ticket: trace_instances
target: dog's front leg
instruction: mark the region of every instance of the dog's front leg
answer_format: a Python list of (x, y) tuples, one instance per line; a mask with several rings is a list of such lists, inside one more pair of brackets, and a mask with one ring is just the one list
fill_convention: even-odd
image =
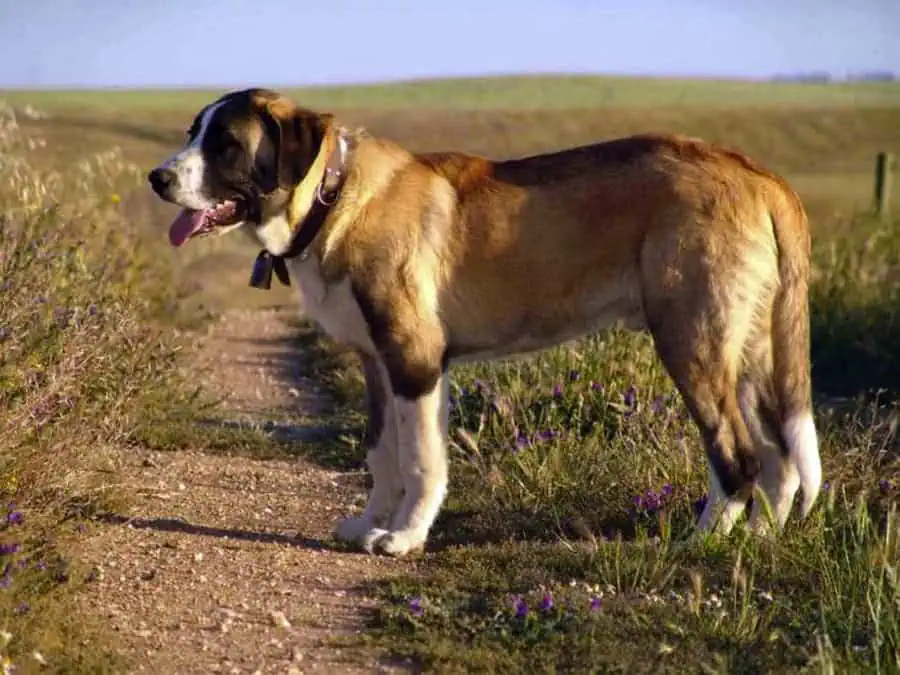
[(404, 495), (392, 520), (390, 531), (367, 544), (368, 550), (376, 549), (389, 555), (400, 556), (424, 547), (428, 534), (445, 497), (448, 479), (448, 461), (446, 447), (448, 404), (448, 374), (443, 372), (432, 388), (413, 398), (395, 395), (393, 399), (397, 421), (399, 442), (398, 449), (399, 471), (403, 481)]
[(366, 389), (367, 421), (364, 444), (367, 449), (366, 462), (372, 478), (372, 486), (366, 508), (361, 516), (348, 518), (339, 523), (334, 536), (342, 541), (362, 544), (386, 533), (403, 493), (402, 479), (399, 473), (397, 457), (398, 443), (395, 408), (389, 382), (383, 366), (375, 357), (360, 352)]

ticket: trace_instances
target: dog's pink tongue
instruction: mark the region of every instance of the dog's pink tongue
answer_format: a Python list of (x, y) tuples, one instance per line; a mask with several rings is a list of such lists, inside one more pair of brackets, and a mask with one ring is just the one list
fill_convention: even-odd
[(192, 234), (202, 226), (204, 215), (203, 211), (188, 209), (184, 209), (178, 215), (170, 227), (169, 233), (170, 243), (175, 247), (181, 246), (184, 242), (188, 240)]

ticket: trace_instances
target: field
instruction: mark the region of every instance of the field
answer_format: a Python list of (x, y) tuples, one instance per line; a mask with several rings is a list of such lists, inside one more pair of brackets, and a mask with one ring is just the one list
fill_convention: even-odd
[[(423, 558), (353, 576), (363, 563), (322, 534), (339, 516), (326, 508), (309, 516), (313, 542), (343, 573), (311, 556), (296, 584), (327, 573), (347, 582), (334, 590), (359, 599), (360, 632), (327, 630), (328, 602), (289, 616), (293, 624), (325, 628), (307, 654), (341, 650), (348, 672), (373, 658), (394, 668), (444, 672), (900, 672), (900, 405), (900, 199), (884, 222), (870, 214), (875, 154), (884, 150), (900, 153), (900, 86), (815, 85), (549, 77), (414, 83), (341, 89), (291, 90), (296, 99), (420, 150), (454, 147), (495, 157), (515, 156), (637, 131), (660, 130), (693, 134), (743, 150), (786, 177), (804, 198), (813, 226), (815, 267), (812, 290), (813, 380), (827, 486), (808, 522), (792, 522), (778, 541), (758, 541), (739, 528), (727, 540), (687, 540), (706, 487), (699, 437), (647, 337), (610, 330), (528, 360), (453, 369), (451, 493)], [(215, 92), (15, 92), (0, 97), (0, 267), (0, 489), (8, 511), (0, 540), (3, 570), (0, 593), (1, 654), (28, 672), (42, 660), (50, 673), (120, 672), (148, 660), (161, 672), (188, 672), (204, 658), (190, 636), (199, 633), (212, 654), (235, 635), (178, 620), (183, 647), (158, 646), (150, 609), (123, 628), (100, 601), (120, 576), (109, 569), (122, 541), (122, 517), (145, 508), (130, 456), (164, 480), (194, 485), (175, 469), (200, 461), (210, 474), (306, 464), (341, 486), (328, 497), (356, 509), (361, 491), (361, 387), (357, 365), (293, 313), (289, 289), (264, 294), (245, 286), (254, 249), (242, 241), (205, 241), (172, 253), (163, 232), (172, 211), (151, 198), (143, 182), (145, 172), (180, 143), (192, 116)], [(266, 398), (254, 383), (252, 424), (225, 424), (238, 413), (224, 402), (239, 341), (245, 358), (276, 344), (247, 336), (275, 315), (288, 336), (276, 358), (298, 363), (305, 383)], [(257, 560), (256, 573), (235, 572), (232, 585), (249, 598), (277, 542), (280, 556), (294, 545), (260, 535), (243, 560)], [(212, 520), (212, 510), (198, 487), (191, 507)], [(290, 497), (269, 496), (263, 504), (290, 514)], [(275, 408), (275, 400), (304, 407), (301, 415)], [(151, 661), (166, 651), (179, 651), (179, 662)], [(178, 586), (153, 601), (177, 604)], [(263, 524), (250, 522), (229, 531), (262, 532)], [(202, 534), (184, 530), (178, 542), (200, 542)], [(191, 585), (192, 602), (203, 605), (205, 589)], [(201, 370), (194, 366), (197, 353), (214, 354)], [(232, 659), (238, 673), (257, 667)], [(129, 529), (135, 547), (150, 546)], [(325, 430), (311, 441), (302, 430)]]

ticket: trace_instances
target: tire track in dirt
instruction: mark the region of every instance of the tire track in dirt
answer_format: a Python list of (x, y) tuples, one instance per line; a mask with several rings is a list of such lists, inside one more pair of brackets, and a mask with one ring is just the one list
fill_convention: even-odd
[[(365, 613), (375, 605), (361, 586), (415, 568), (416, 563), (329, 549), (330, 533), (341, 516), (359, 510), (364, 496), (362, 475), (327, 469), (303, 459), (258, 460), (192, 452), (159, 452), (132, 449), (113, 451), (109, 459), (130, 500), (126, 512), (94, 526), (81, 554), (95, 569), (94, 580), (83, 593), (86, 610), (105, 619), (118, 634), (120, 651), (132, 661), (134, 673), (342, 673), (409, 672), (410, 666), (380, 664), (372, 651), (348, 645), (364, 628)], [(312, 381), (291, 370), (293, 333), (284, 319), (295, 316), (296, 309), (227, 310), (198, 338), (184, 361), (206, 386), (223, 397), (228, 416), (243, 421), (291, 423), (324, 413), (329, 403)], [(335, 637), (346, 646), (334, 646)]]

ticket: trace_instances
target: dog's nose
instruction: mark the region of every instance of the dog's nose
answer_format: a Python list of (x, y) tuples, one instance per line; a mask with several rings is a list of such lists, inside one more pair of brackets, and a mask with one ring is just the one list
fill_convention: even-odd
[(176, 178), (176, 174), (171, 169), (165, 168), (156, 168), (149, 173), (148, 178), (152, 188), (160, 196), (164, 196), (175, 182)]

